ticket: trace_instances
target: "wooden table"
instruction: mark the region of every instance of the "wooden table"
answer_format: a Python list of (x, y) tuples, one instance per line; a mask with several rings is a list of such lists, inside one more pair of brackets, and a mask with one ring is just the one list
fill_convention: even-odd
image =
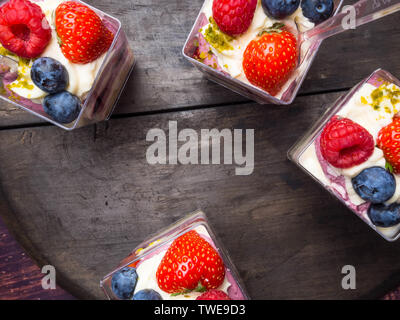
[[(400, 244), (386, 242), (285, 158), (287, 150), (338, 96), (380, 67), (400, 77), (399, 13), (325, 41), (295, 102), (289, 107), (259, 105), (207, 80), (181, 56), (181, 49), (203, 1), (154, 0), (138, 1), (97, 0), (88, 2), (121, 19), (137, 58), (137, 64), (111, 120), (70, 132), (63, 131), (5, 103), (0, 103), (0, 175), (1, 187), (0, 214), (9, 229), (27, 252), (39, 265), (50, 264), (56, 266), (58, 283), (78, 298), (103, 298), (98, 281), (147, 236), (197, 208), (203, 209), (236, 265), (252, 299), (288, 299), (311, 298), (333, 299), (378, 298), (400, 283)], [(167, 129), (169, 120), (177, 120), (179, 129), (190, 128), (196, 130), (218, 128), (255, 129), (255, 170), (251, 176), (235, 176), (233, 165), (151, 165), (146, 162), (146, 133), (153, 128)], [(341, 289), (341, 268), (349, 263), (357, 269), (357, 290)]]

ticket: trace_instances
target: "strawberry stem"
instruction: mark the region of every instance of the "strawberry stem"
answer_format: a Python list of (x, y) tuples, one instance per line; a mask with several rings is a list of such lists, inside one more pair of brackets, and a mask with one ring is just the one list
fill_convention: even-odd
[(388, 162), (386, 160), (385, 167), (385, 168), (388, 172), (393, 173), (394, 170), (392, 165)]
[(274, 33), (281, 33), (283, 28), (285, 27), (285, 24), (284, 24), (280, 22), (276, 22), (270, 27), (264, 29), (260, 31), (258, 35), (259, 37), (267, 33), (269, 34)]
[(199, 293), (207, 291), (207, 288), (204, 286), (199, 282), (198, 285), (194, 290), (196, 292), (201, 292)]
[(207, 291), (207, 288), (200, 283), (202, 282), (199, 282), (196, 288), (192, 289), (185, 289), (182, 291), (174, 293), (173, 292), (170, 296), (174, 297), (175, 296), (187, 294), (191, 292), (197, 292), (201, 293)]

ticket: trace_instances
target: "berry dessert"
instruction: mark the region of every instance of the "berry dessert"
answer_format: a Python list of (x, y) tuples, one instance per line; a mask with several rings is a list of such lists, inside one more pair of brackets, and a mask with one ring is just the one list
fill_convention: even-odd
[[(71, 127), (83, 109), (87, 109), (85, 115), (90, 120), (94, 119), (95, 108), (99, 109), (99, 96), (92, 97), (93, 93), (105, 95), (106, 83), (112, 79), (106, 77), (103, 82), (98, 77), (99, 73), (117, 61), (121, 61), (113, 67), (117, 72), (115, 84), (120, 86), (125, 80), (130, 72), (124, 72), (120, 75), (121, 69), (133, 64), (133, 56), (119, 30), (119, 23), (79, 1), (49, 0), (10, 0), (0, 5), (0, 55), (14, 60), (18, 66), (17, 72), (12, 73), (0, 63), (0, 70), (5, 69), (0, 75), (1, 96), (18, 105), (23, 107), (64, 127)], [(104, 102), (114, 102), (121, 89), (109, 83), (110, 89), (109, 100), (104, 98)], [(114, 50), (120, 50), (118, 57), (113, 57), (110, 52), (114, 41)], [(126, 54), (125, 58), (121, 59), (122, 54)], [(116, 42), (120, 42), (119, 48)]]
[(224, 291), (213, 289), (210, 290), (202, 294), (195, 299), (197, 300), (232, 300)]
[(228, 76), (261, 89), (273, 96), (280, 97), (286, 89), (291, 79), (296, 76), (299, 57), (297, 39), (298, 33), (309, 30), (319, 23), (329, 18), (334, 12), (334, 0), (206, 0), (204, 4), (196, 24), (199, 28), (195, 38), (195, 44), (197, 48), (194, 53), (193, 58), (214, 69)]
[[(206, 224), (202, 213), (197, 213), (188, 219), (195, 222), (182, 232), (178, 226), (172, 237), (161, 235), (161, 239), (149, 242), (146, 247), (134, 251), (131, 256), (125, 259), (119, 268), (104, 278), (101, 285), (109, 298), (113, 299), (136, 300), (239, 300), (247, 298), (234, 275), (234, 271), (228, 260), (224, 260), (222, 251), (217, 247)], [(180, 225), (187, 225), (187, 218)], [(199, 224), (199, 218), (204, 221)]]
[(289, 155), (297, 160), (298, 164), (322, 184), (365, 221), (369, 224), (388, 240), (392, 240), (398, 237), (400, 229), (400, 93), (399, 82), (383, 70), (378, 70), (368, 79), (356, 87), (334, 107), (328, 118), (319, 131), (313, 133), (312, 139), (305, 137), (300, 145), (292, 149)]

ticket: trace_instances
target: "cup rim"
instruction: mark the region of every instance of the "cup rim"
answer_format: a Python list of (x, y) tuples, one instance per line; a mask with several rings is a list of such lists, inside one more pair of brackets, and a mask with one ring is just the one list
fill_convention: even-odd
[[(70, 131), (74, 130), (77, 126), (85, 111), (96, 86), (104, 69), (113, 49), (115, 48), (116, 42), (121, 32), (122, 28), (122, 24), (120, 20), (101, 10), (92, 6), (85, 2), (80, 0), (68, 0), (81, 3), (85, 5), (94, 11), (98, 14), (101, 14), (101, 19), (105, 16), (117, 23), (118, 27), (114, 35), (114, 39), (107, 52), (103, 54), (104, 58), (102, 63), (97, 73), (91, 88), (86, 94), (84, 101), (81, 105), (81, 109), (79, 114), (77, 118), (73, 121), (71, 126), (66, 126), (70, 124), (64, 124), (60, 123), (33, 110), (22, 104), (12, 100), (6, 98), (0, 95), (0, 99), (8, 103), (10, 103), (38, 117), (47, 122), (49, 122), (65, 130)], [(0, 6), (8, 2), (9, 0), (0, 1)]]

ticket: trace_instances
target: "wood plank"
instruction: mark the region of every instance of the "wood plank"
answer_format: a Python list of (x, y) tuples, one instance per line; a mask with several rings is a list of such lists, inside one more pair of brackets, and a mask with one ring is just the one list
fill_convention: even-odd
[[(188, 34), (202, 5), (202, 0), (189, 1), (153, 0), (149, 1), (131, 0), (127, 1), (109, 0), (88, 0), (89, 3), (121, 20), (137, 58), (138, 62), (116, 109), (114, 114), (126, 114), (175, 109), (191, 106), (213, 105), (246, 101), (243, 97), (205, 79), (202, 74), (183, 58), (181, 50)], [(397, 58), (400, 47), (398, 40), (400, 33), (400, 27), (398, 23), (399, 12), (381, 20), (335, 37), (324, 42), (301, 90), (302, 94), (347, 88), (351, 87), (380, 66), (396, 75), (400, 76), (400, 63)], [(38, 123), (42, 121), (27, 113), (0, 101), (0, 127)], [(350, 4), (355, 1), (345, 1)]]
[[(3, 192), (0, 203), (6, 203), (10, 209), (0, 211), (7, 224), (17, 235), (24, 247), (41, 265), (49, 263), (56, 267), (59, 284), (76, 296), (84, 298), (103, 298), (98, 281), (147, 236), (197, 208), (202, 208), (207, 214), (218, 235), (228, 250), (242, 277), (251, 297), (257, 299), (293, 298), (322, 298), (327, 299), (378, 298), (400, 283), (400, 244), (386, 242), (286, 159), (286, 151), (339, 94), (334, 93), (298, 99), (292, 108), (263, 107), (252, 103), (240, 105), (112, 120), (106, 124), (88, 127), (69, 133), (53, 127), (31, 128), (0, 131), (0, 179)], [(152, 128), (167, 129), (169, 120), (177, 120), (179, 128), (207, 129), (216, 128), (255, 129), (255, 170), (251, 176), (235, 176), (234, 165), (149, 165), (144, 157), (150, 142), (145, 141), (146, 133)], [(353, 264), (357, 270), (357, 290), (341, 290), (341, 266)]]
[(8, 231), (0, 217), (0, 284), (0, 300), (13, 300), (17, 299), (24, 300), (70, 300), (74, 298), (58, 286), (55, 290), (44, 290), (41, 285), (41, 280), (44, 275), (39, 268), (25, 252)]

